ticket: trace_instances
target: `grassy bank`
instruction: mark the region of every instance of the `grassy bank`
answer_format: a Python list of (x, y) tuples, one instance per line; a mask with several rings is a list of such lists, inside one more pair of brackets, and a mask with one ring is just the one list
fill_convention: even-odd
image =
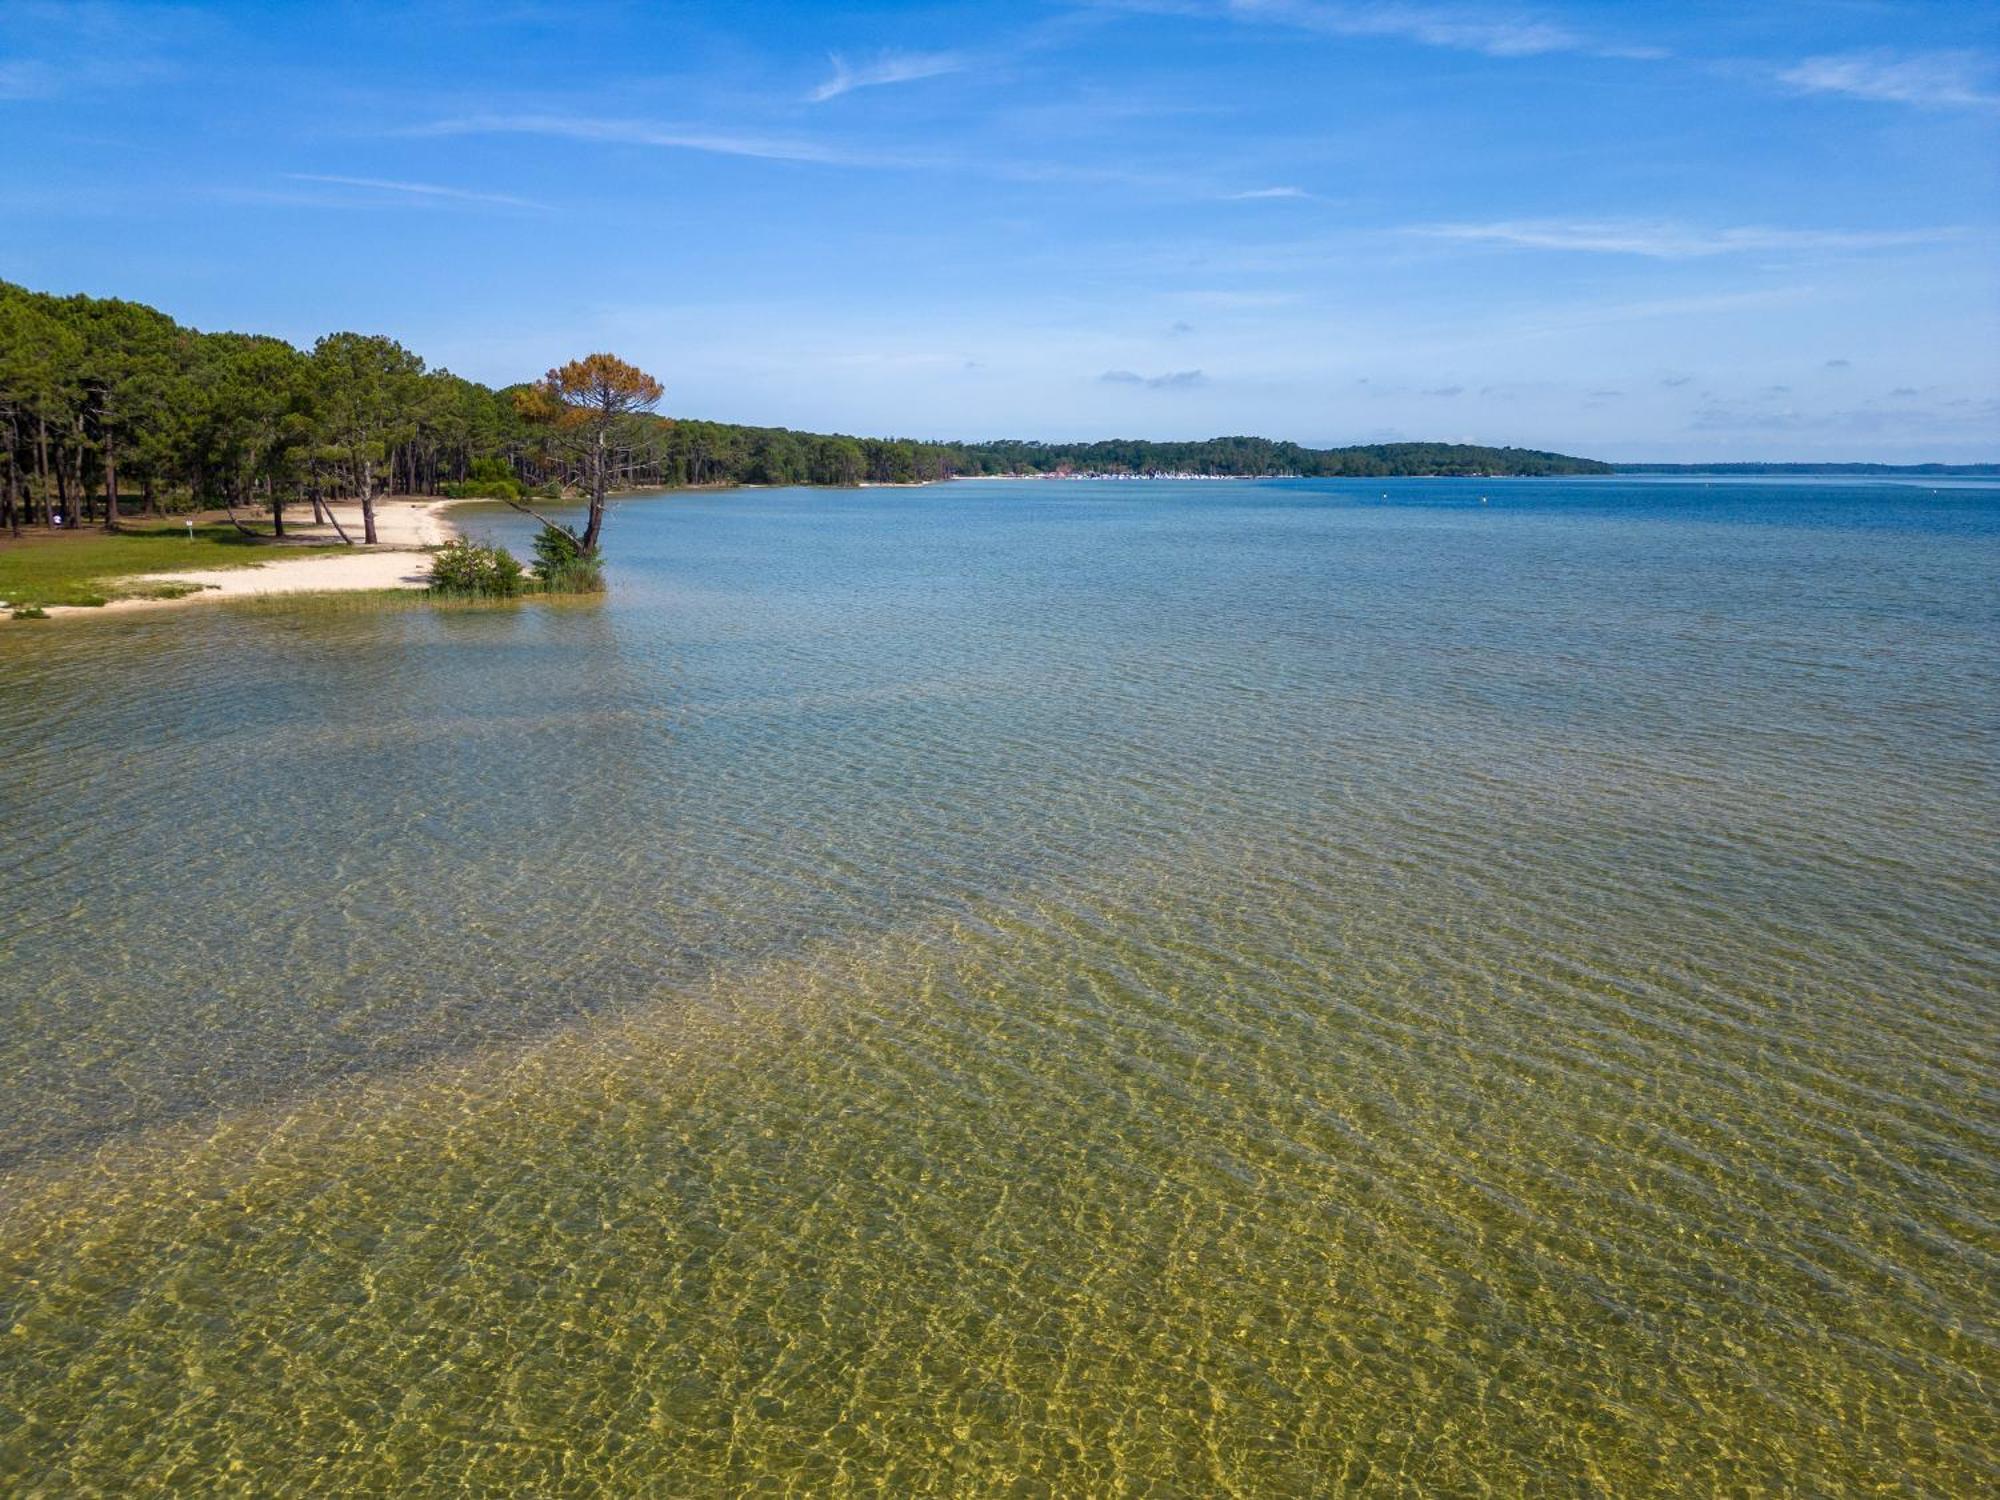
[(171, 597), (188, 591), (185, 585), (138, 583), (140, 576), (173, 571), (249, 566), (270, 561), (347, 550), (339, 545), (281, 543), (260, 537), (246, 537), (227, 525), (196, 525), (191, 541), (186, 527), (178, 524), (116, 532), (58, 532), (25, 536), (19, 541), (0, 541), (0, 597), (11, 609), (52, 605), (99, 606), (119, 597)]

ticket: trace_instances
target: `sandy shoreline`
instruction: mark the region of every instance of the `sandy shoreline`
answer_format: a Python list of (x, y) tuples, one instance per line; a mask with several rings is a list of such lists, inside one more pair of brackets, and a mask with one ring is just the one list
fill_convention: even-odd
[[(117, 580), (124, 584), (178, 583), (195, 585), (195, 591), (173, 599), (114, 599), (101, 606), (49, 606), (46, 613), (53, 616), (98, 616), (148, 609), (165, 609), (211, 601), (276, 595), (426, 588), (430, 560), (425, 550), (453, 539), (459, 533), (443, 512), (457, 501), (415, 497), (388, 497), (375, 503), (378, 542), (374, 547), (357, 545), (351, 552), (285, 559), (281, 554), (268, 562), (232, 568), (162, 572)], [(340, 539), (332, 527), (287, 520), (287, 538), (338, 543)], [(360, 505), (350, 500), (327, 507), (351, 537), (361, 535)]]

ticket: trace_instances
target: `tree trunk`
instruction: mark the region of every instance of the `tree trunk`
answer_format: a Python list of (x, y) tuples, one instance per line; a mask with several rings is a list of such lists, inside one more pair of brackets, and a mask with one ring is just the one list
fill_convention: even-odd
[(352, 540), (341, 526), (329, 503), (323, 500), (321, 489), (315, 484), (310, 496), (314, 511), (315, 523), (330, 524), (344, 544), (353, 545)]
[(49, 496), (49, 477), (47, 447), (46, 417), (38, 412), (37, 419), (37, 448), (38, 490), (41, 501), (44, 524), (52, 528), (54, 512)]
[(103, 430), (106, 497), (103, 529), (108, 532), (118, 531), (118, 484), (115, 435), (107, 418)]
[(75, 513), (69, 517), (72, 528), (87, 524), (93, 517), (93, 494), (84, 463), (86, 441), (83, 411), (79, 408), (73, 418), (73, 442), (67, 456)]
[(584, 554), (596, 551), (601, 533), (607, 483), (607, 459), (608, 433), (601, 427), (597, 435), (593, 457), (591, 479), (591, 498), (586, 530), (580, 544)]
[(7, 523), (12, 536), (19, 538), (21, 528), (20, 497), (26, 488), (20, 481), (19, 447), (20, 443), (18, 412), (10, 409), (9, 418), (9, 444), (6, 454), (6, 479), (5, 502)]
[(363, 522), (364, 542), (372, 546), (378, 541), (375, 519), (373, 495), (373, 471), (372, 460), (365, 458), (362, 462), (361, 500)]
[(223, 486), (223, 495), (225, 507), (230, 521), (239, 533), (246, 536), (255, 536), (254, 532), (237, 518), (236, 505), (242, 498), (240, 481), (232, 476)]

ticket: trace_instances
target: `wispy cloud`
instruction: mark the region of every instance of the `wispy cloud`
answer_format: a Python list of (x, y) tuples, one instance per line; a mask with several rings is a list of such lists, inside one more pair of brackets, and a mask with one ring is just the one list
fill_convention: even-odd
[(1191, 389), (1206, 385), (1207, 378), (1201, 369), (1170, 372), (1152, 376), (1145, 376), (1129, 370), (1115, 369), (1106, 371), (1098, 377), (1100, 383), (1141, 387), (1158, 390)]
[(1214, 187), (1177, 174), (1136, 172), (1126, 168), (919, 150), (895, 150), (849, 146), (812, 139), (643, 120), (524, 113), (471, 115), (435, 121), (395, 132), (401, 136), (428, 137), (492, 134), (513, 134), (612, 145), (631, 145), (769, 160), (873, 170), (958, 172), (1010, 181), (1118, 185), (1180, 198), (1215, 197)]
[(1231, 201), (1292, 200), (1307, 199), (1314, 196), (1302, 188), (1294, 186), (1274, 186), (1226, 194), (1226, 198)]
[(386, 192), (437, 202), (493, 205), (547, 211), (551, 205), (511, 195), (468, 190), (433, 184), (330, 174), (284, 173), (288, 180), (332, 185)]
[(1435, 47), (1474, 51), (1497, 57), (1519, 57), (1584, 49), (1586, 41), (1567, 27), (1547, 21), (1400, 4), (1338, 4), (1315, 0), (1230, 0), (1229, 10), (1243, 18), (1281, 23), (1335, 35), (1399, 37)]
[(1653, 58), (1668, 55), (1660, 48), (1603, 43), (1554, 20), (1482, 7), (1396, 3), (1343, 3), (1337, 0), (1167, 0), (1093, 0), (1099, 8), (1204, 18), (1227, 18), (1245, 22), (1284, 26), (1340, 37), (1401, 39), (1432, 47), (1475, 52), (1498, 58), (1518, 58), (1565, 52), (1581, 52), (1610, 57)]
[[(1727, 315), (1733, 318), (1749, 312), (1811, 302), (1822, 294), (1817, 285), (1792, 279), (1781, 285), (1744, 290), (1616, 301), (1588, 300), (1531, 312), (1527, 316), (1493, 325), (1493, 335), (1515, 341), (1589, 333), (1594, 337), (1608, 325), (1661, 320), (1685, 320)], [(1669, 376), (1661, 382), (1667, 386), (1687, 383), (1687, 377)]]
[(2000, 109), (2000, 90), (1993, 82), (1995, 66), (1993, 58), (1971, 51), (1947, 51), (1907, 54), (1880, 50), (1809, 57), (1778, 74), (1780, 82), (1802, 92), (1839, 94), (1871, 101), (1903, 103), (1926, 107)]
[(1714, 228), (1638, 221), (1571, 221), (1535, 220), (1417, 226), (1409, 232), (1432, 238), (1561, 251), (1631, 255), (1661, 259), (1686, 259), (1745, 253), (1868, 250), (1933, 243), (1960, 235), (1960, 229), (1945, 227), (1881, 231), (1792, 229), (1752, 226)]
[(611, 144), (628, 144), (761, 159), (852, 166), (903, 166), (927, 164), (918, 158), (862, 153), (808, 139), (730, 132), (636, 120), (526, 113), (473, 115), (433, 122), (403, 133), (418, 136), (516, 134)]
[(833, 70), (830, 77), (806, 96), (810, 102), (825, 102), (858, 89), (916, 81), (964, 71), (968, 65), (964, 58), (953, 52), (883, 53), (870, 63), (850, 64), (842, 54), (832, 54), (829, 59)]
[(195, 8), (179, 6), (135, 6), (96, 0), (8, 0), (0, 12), (0, 100), (24, 101), (142, 86), (174, 73), (173, 57), (189, 48), (213, 27), (211, 19)]

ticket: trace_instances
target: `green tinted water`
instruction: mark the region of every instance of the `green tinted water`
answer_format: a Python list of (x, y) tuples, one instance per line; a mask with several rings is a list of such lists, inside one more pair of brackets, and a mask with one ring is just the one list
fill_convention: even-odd
[(1259, 1494), (1979, 1493), (2000, 1481), (1995, 797), (2000, 496), (1990, 491), (1492, 483), (1379, 486), (978, 485), (903, 494), (762, 493), (622, 506), (614, 594), (601, 604), (470, 613), (209, 611), (6, 631), (0, 657), (0, 1475), (13, 1492)]

